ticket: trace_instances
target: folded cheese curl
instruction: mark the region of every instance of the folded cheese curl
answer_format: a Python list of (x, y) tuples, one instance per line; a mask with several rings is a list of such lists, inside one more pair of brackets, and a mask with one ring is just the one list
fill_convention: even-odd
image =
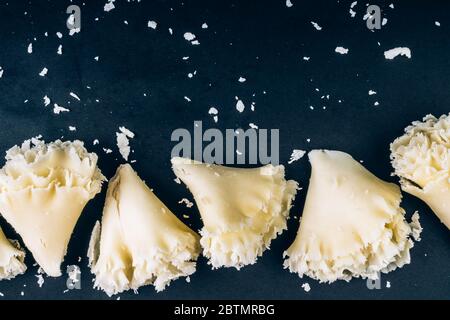
[(92, 272), (96, 277), (94, 286), (103, 290), (110, 296), (129, 289), (135, 290), (144, 285), (153, 284), (157, 291), (161, 291), (173, 280), (193, 274), (196, 268), (196, 260), (200, 252), (199, 236), (176, 217), (154, 194), (128, 164), (119, 167), (115, 175), (109, 183), (101, 226), (97, 223), (92, 235), (88, 254)]
[(21, 250), (17, 242), (8, 240), (0, 227), (0, 280), (7, 279), (11, 279), (20, 274), (24, 273), (26, 270), (26, 265), (24, 264), (25, 252)]
[(431, 115), (427, 115), (422, 122), (416, 121), (405, 129), (405, 134), (394, 141), (390, 146), (392, 163), (396, 175), (400, 177), (401, 186), (403, 190), (419, 198), (426, 203), (446, 226), (450, 229), (450, 115), (443, 115), (438, 119)]
[(69, 141), (63, 142), (59, 140), (46, 144), (42, 141), (35, 139), (24, 141), (21, 147), (15, 146), (6, 152), (6, 163), (0, 171), (0, 212), (22, 238), (26, 246), (31, 252), (37, 262), (49, 276), (61, 276), (60, 266), (66, 253), (68, 243), (76, 223), (86, 203), (96, 195), (101, 189), (101, 185), (104, 178), (97, 166), (97, 157), (95, 153), (88, 153), (81, 141)]
[(288, 181), (284, 180), (284, 167), (268, 165), (259, 168), (249, 169), (232, 168), (216, 165), (210, 165), (184, 158), (172, 158), (172, 165), (176, 176), (184, 182), (193, 195), (201, 215), (204, 225), (200, 233), (202, 237), (200, 241), (204, 254), (213, 268), (226, 267), (234, 267), (238, 269), (246, 265), (255, 263), (257, 259), (270, 245), (271, 241), (287, 227), (286, 223), (291, 205), (299, 185), (293, 180)]
[[(410, 262), (409, 250), (414, 245), (410, 237), (412, 230), (404, 218), (404, 210), (400, 207), (401, 191), (395, 184), (384, 182), (373, 175), (349, 155), (340, 151), (314, 150), (308, 154), (312, 169), (309, 187), (298, 233), (296, 239), (284, 254), (287, 258), (283, 266), (301, 277), (305, 274), (322, 282), (333, 282), (337, 280), (349, 280), (353, 277), (376, 279), (379, 272), (389, 272)], [(416, 218), (413, 226), (420, 228)]]

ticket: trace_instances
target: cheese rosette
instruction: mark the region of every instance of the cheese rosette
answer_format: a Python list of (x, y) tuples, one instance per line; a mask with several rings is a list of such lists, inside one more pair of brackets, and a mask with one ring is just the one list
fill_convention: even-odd
[(173, 170), (178, 178), (184, 182), (193, 195), (205, 227), (200, 231), (203, 254), (208, 258), (212, 268), (227, 267), (234, 267), (238, 270), (243, 266), (255, 263), (257, 259), (270, 245), (271, 241), (284, 231), (287, 227), (286, 223), (292, 203), (297, 191), (298, 185), (294, 180), (286, 181), (284, 177), (284, 167), (269, 165), (258, 168), (249, 169), (228, 167), (203, 163), (184, 158), (172, 158)]
[(97, 155), (86, 150), (82, 142), (77, 140), (64, 142), (57, 140), (47, 144), (43, 141), (36, 139), (25, 140), (21, 146), (15, 146), (6, 152), (6, 163), (0, 171), (0, 212), (22, 238), (25, 245), (31, 252), (36, 261), (49, 276), (57, 277), (61, 275), (60, 266), (65, 256), (70, 238), (79, 217), (87, 202), (100, 192), (102, 182), (104, 178), (97, 166)]
[(144, 285), (153, 284), (157, 291), (162, 291), (171, 281), (181, 277), (186, 277), (194, 273), (196, 269), (196, 260), (200, 252), (199, 236), (182, 222), (161, 202), (147, 185), (138, 176), (131, 166), (127, 164), (119, 167), (115, 175), (109, 183), (101, 224), (97, 222), (91, 237), (88, 255), (92, 273), (96, 276), (94, 287), (104, 290), (110, 296), (131, 289), (135, 290)]
[[(308, 154), (312, 168), (312, 172), (300, 226), (294, 242), (283, 254), (288, 257), (283, 266), (301, 277), (305, 274), (322, 282), (333, 282), (337, 280), (349, 280), (353, 277), (376, 279), (379, 272), (389, 272), (410, 262), (409, 252), (413, 245), (410, 235), (414, 232), (404, 217), (405, 211), (400, 207), (401, 197), (400, 188), (394, 184), (385, 182), (377, 178), (349, 155), (340, 151), (314, 150)], [(420, 229), (420, 225), (415, 218), (414, 228)], [(414, 233), (419, 237), (419, 229)]]
[(439, 119), (431, 115), (427, 115), (422, 121), (416, 121), (405, 129), (405, 134), (394, 141), (390, 146), (392, 163), (396, 175), (400, 177), (401, 186), (403, 190), (417, 197), (426, 203), (434, 212), (443, 223), (450, 229), (450, 116), (446, 115), (442, 115)]
[(21, 250), (17, 242), (8, 240), (0, 227), (0, 280), (7, 279), (11, 279), (20, 274), (24, 273), (26, 270), (26, 265), (24, 264), (25, 252)]

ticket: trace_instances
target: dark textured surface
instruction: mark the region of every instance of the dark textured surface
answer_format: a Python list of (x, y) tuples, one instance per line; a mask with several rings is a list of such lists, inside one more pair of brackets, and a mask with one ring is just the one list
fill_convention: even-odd
[[(65, 25), (67, 1), (0, 1), (0, 66), (5, 70), (0, 82), (0, 150), (5, 150), (29, 137), (41, 134), (48, 141), (61, 137), (86, 141), (87, 148), (100, 154), (99, 166), (108, 178), (122, 161), (115, 145), (115, 133), (122, 124), (137, 134), (131, 142), (135, 169), (155, 190), (158, 196), (178, 215), (190, 213), (189, 223), (197, 229), (201, 225), (195, 208), (189, 209), (177, 203), (182, 197), (192, 198), (184, 186), (175, 184), (170, 166), (171, 132), (178, 127), (192, 129), (194, 120), (202, 120), (205, 128), (247, 128), (250, 121), (262, 128), (280, 128), (280, 161), (286, 163), (293, 148), (308, 150), (315, 148), (339, 149), (363, 160), (366, 167), (381, 178), (391, 181), (388, 146), (407, 124), (429, 113), (437, 115), (449, 112), (450, 84), (450, 4), (445, 1), (400, 1), (391, 9), (379, 1), (388, 22), (380, 31), (370, 33), (362, 19), (366, 4), (360, 1), (354, 9), (358, 13), (353, 20), (349, 13), (350, 1), (294, 1), (293, 8), (287, 8), (284, 1), (148, 1), (144, 3), (117, 1), (115, 9), (108, 13), (103, 11), (104, 1), (74, 1), (82, 10), (82, 31), (71, 38)], [(183, 280), (174, 281), (167, 290), (158, 294), (150, 286), (139, 289), (141, 294), (123, 293), (120, 298), (147, 299), (247, 298), (268, 299), (369, 298), (450, 298), (450, 234), (425, 205), (405, 193), (403, 204), (409, 215), (415, 210), (420, 210), (424, 229), (422, 239), (412, 251), (412, 264), (382, 277), (382, 290), (367, 290), (365, 281), (356, 280), (325, 285), (308, 278), (300, 279), (282, 268), (282, 253), (294, 239), (299, 220), (290, 219), (288, 231), (274, 241), (271, 248), (257, 263), (238, 272), (233, 269), (210, 270), (203, 258), (199, 259), (198, 268), (189, 285)], [(10, 281), (0, 281), (0, 291), (8, 298), (104, 299), (106, 295), (93, 289), (85, 255), (92, 227), (101, 214), (104, 197), (104, 192), (88, 204), (76, 227), (64, 265), (77, 263), (78, 256), (82, 256), (82, 289), (64, 293), (66, 277), (56, 279), (46, 278), (42, 288), (38, 288), (31, 254), (27, 256), (28, 272)], [(288, 177), (297, 180), (304, 189), (298, 195), (290, 216), (299, 215), (303, 206), (310, 169), (306, 158), (286, 167)], [(384, 59), (383, 51), (399, 46), (408, 46), (412, 52), (412, 58)], [(48, 95), (52, 101), (69, 108), (72, 112), (56, 115), (43, 106), (43, 95)], [(196, 34), (201, 44), (195, 47), (183, 39), (183, 32)], [(235, 96), (239, 96), (248, 107), (241, 115), (235, 108)], [(208, 112), (210, 105), (219, 108), (219, 123), (215, 124)], [(0, 223), (9, 237), (18, 238), (1, 218)], [(338, 46), (349, 48), (349, 55), (340, 55), (333, 51)], [(156, 31), (147, 27), (148, 19), (159, 22)], [(45, 78), (37, 75), (45, 65), (50, 70)], [(312, 290), (306, 294), (300, 285), (307, 281)], [(82, 97), (80, 103), (69, 96), (70, 90)], [(322, 31), (315, 30), (309, 21), (315, 21), (323, 27)], [(27, 54), (27, 45), (33, 41), (33, 54)], [(104, 154), (102, 147), (114, 149), (113, 154)], [(186, 75), (195, 69), (198, 73), (191, 80)], [(63, 47), (63, 55), (55, 54), (60, 43)], [(250, 101), (256, 102), (255, 112), (250, 111)], [(68, 126), (77, 126), (77, 132), (69, 132)], [(247, 79), (246, 83), (238, 83), (239, 75)], [(65, 35), (61, 40), (56, 37), (57, 30)], [(92, 146), (93, 139), (100, 139), (100, 145)], [(375, 90), (378, 95), (368, 96), (369, 89)], [(202, 22), (208, 23), (209, 29), (201, 29)], [(302, 56), (311, 56), (310, 62), (303, 61)], [(434, 21), (441, 21), (441, 27), (436, 27)], [(392, 288), (384, 288), (389, 280)], [(329, 94), (329, 100), (320, 98)]]

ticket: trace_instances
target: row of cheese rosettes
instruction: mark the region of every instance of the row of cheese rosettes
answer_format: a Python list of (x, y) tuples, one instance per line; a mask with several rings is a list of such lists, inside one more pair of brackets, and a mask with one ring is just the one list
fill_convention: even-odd
[[(92, 233), (88, 255), (96, 286), (110, 295), (152, 283), (158, 291), (163, 290), (170, 281), (194, 273), (196, 260), (202, 250), (212, 267), (241, 267), (255, 262), (270, 245), (271, 241), (285, 229), (290, 208), (298, 187), (295, 181), (285, 181), (284, 167), (268, 165), (260, 168), (242, 169), (200, 163), (185, 158), (173, 158), (172, 163), (175, 174), (185, 183), (195, 198), (204, 225), (199, 235), (184, 224), (162, 203), (129, 165), (120, 166), (108, 186), (102, 221), (97, 223)], [(413, 215), (413, 222), (409, 224), (405, 221), (404, 210), (400, 207), (401, 191), (396, 185), (382, 181), (373, 175), (349, 155), (340, 151), (314, 150), (308, 154), (313, 170), (298, 234), (293, 244), (286, 250), (284, 266), (301, 276), (306, 275), (324, 282), (332, 282), (339, 279), (349, 280), (353, 277), (376, 278), (379, 272), (388, 272), (409, 262), (409, 251), (413, 244), (411, 238), (418, 238), (420, 230), (417, 215)], [(85, 204), (99, 192), (105, 179), (98, 168), (96, 154), (87, 152), (81, 141), (67, 142), (56, 141), (48, 144), (38, 140), (31, 140), (9, 150), (6, 157), (7, 161), (0, 173), (0, 212), (19, 234), (38, 263), (49, 276), (58, 276), (71, 234)], [(437, 179), (424, 180), (423, 175), (431, 177), (430, 169), (422, 169), (420, 163), (428, 165), (436, 163), (435, 158), (427, 162), (421, 157), (425, 147), (438, 150), (434, 157), (448, 156), (448, 140), (442, 140), (443, 135), (449, 133), (449, 120), (445, 116), (438, 119), (428, 116), (421, 122), (416, 122), (406, 129), (406, 134), (391, 145), (394, 168), (402, 178), (402, 187), (409, 192), (412, 184), (426, 196), (421, 197), (433, 207), (447, 208), (448, 190), (440, 180), (439, 187), (427, 190)], [(7, 241), (0, 229), (0, 278), (11, 278), (25, 271), (24, 254), (16, 242)], [(435, 210), (446, 224), (448, 210)], [(422, 179), (425, 185), (421, 185), (417, 173), (410, 173), (411, 168), (422, 171)]]

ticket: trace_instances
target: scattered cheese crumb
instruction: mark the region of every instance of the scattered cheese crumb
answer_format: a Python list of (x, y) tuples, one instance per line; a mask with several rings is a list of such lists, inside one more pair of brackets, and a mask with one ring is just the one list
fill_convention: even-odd
[(391, 285), (390, 281), (387, 281), (386, 284), (386, 288), (391, 288)]
[(439, 21), (435, 21), (435, 25), (439, 27), (440, 25), (441, 27), (441, 25)]
[(374, 103), (374, 106), (378, 106), (379, 104), (378, 100), (377, 102), (376, 100)]
[(56, 114), (60, 114), (62, 112), (69, 112), (70, 110), (61, 106), (57, 105), (59, 104), (54, 103), (53, 113), (54, 112)]
[(187, 208), (191, 208), (193, 205), (193, 203), (187, 199), (185, 198), (182, 199), (177, 203), (182, 204), (184, 203), (185, 204)]
[(349, 50), (349, 49), (339, 46), (335, 48), (335, 52), (342, 54), (347, 54)]
[(103, 148), (103, 151), (107, 154), (113, 153), (112, 152), (112, 150), (108, 148)]
[(187, 33), (184, 33), (184, 39), (188, 41), (193, 41), (196, 37), (193, 33), (189, 32), (185, 32)]
[(59, 45), (57, 50), (57, 54), (60, 55), (62, 55), (62, 45)]
[(48, 70), (45, 66), (39, 74), (39, 76), (43, 77), (47, 75), (48, 71)]
[(291, 0), (286, 0), (286, 7), (290, 8), (291, 7), (293, 6), (293, 2), (292, 4)]
[(398, 47), (391, 49), (384, 52), (384, 54), (385, 58), (391, 60), (400, 55), (402, 56), (406, 56), (407, 58), (411, 58), (411, 52), (409, 48), (405, 47)]
[(113, 3), (114, 2), (116, 1), (114, 0), (108, 0), (108, 1), (104, 6), (104, 11), (107, 12), (108, 12), (114, 9), (115, 7)]
[(308, 284), (310, 283), (303, 283), (301, 287), (303, 288), (305, 292), (309, 292), (311, 289), (310, 285)]
[(218, 120), (218, 110), (214, 107), (210, 107), (210, 110), (209, 108), (208, 114), (213, 115), (213, 119), (217, 124)]
[(203, 29), (207, 29), (208, 27), (207, 23), (206, 22), (202, 24), (201, 28)]
[(356, 6), (357, 2), (358, 1), (355, 1), (351, 3), (349, 11), (351, 17), (354, 18), (356, 14), (356, 12), (352, 9)]
[(57, 37), (60, 39), (64, 36), (63, 35), (61, 32), (56, 32)]
[(157, 22), (153, 21), (148, 21), (148, 27), (154, 29), (158, 28), (157, 27)]
[(27, 46), (27, 51), (30, 55), (33, 51), (33, 47), (32, 43), (29, 43), (28, 48)]
[(78, 95), (72, 92), (70, 92), (69, 95), (75, 99), (79, 101), (80, 101), (80, 99)]
[(303, 59), (305, 61), (309, 61), (310, 59), (310, 57), (304, 56)]
[(313, 21), (311, 21), (311, 23), (315, 29), (319, 31), (322, 30), (322, 27), (317, 23)]
[(2, 78), (4, 71), (1, 66), (0, 68), (0, 78)]
[(244, 103), (239, 99), (238, 99), (236, 104), (236, 108), (238, 112), (242, 113), (244, 111), (245, 107)]
[(44, 279), (43, 275), (42, 274), (38, 274), (34, 276), (38, 277), (37, 278), (37, 283), (40, 289), (43, 285), (45, 280)]
[(93, 145), (98, 145), (99, 144), (99, 140), (98, 139), (94, 139), (96, 140), (93, 140)]
[(369, 90), (368, 93), (369, 95), (373, 95), (377, 94), (377, 92), (372, 90)]
[(74, 126), (69, 126), (69, 131), (75, 131), (78, 129)]
[(305, 155), (306, 151), (297, 149), (294, 149), (291, 154), (290, 159), (288, 162), (288, 164), (290, 164), (300, 159)]
[(243, 77), (239, 77), (238, 81), (241, 83), (245, 82), (246, 80), (247, 79)]

